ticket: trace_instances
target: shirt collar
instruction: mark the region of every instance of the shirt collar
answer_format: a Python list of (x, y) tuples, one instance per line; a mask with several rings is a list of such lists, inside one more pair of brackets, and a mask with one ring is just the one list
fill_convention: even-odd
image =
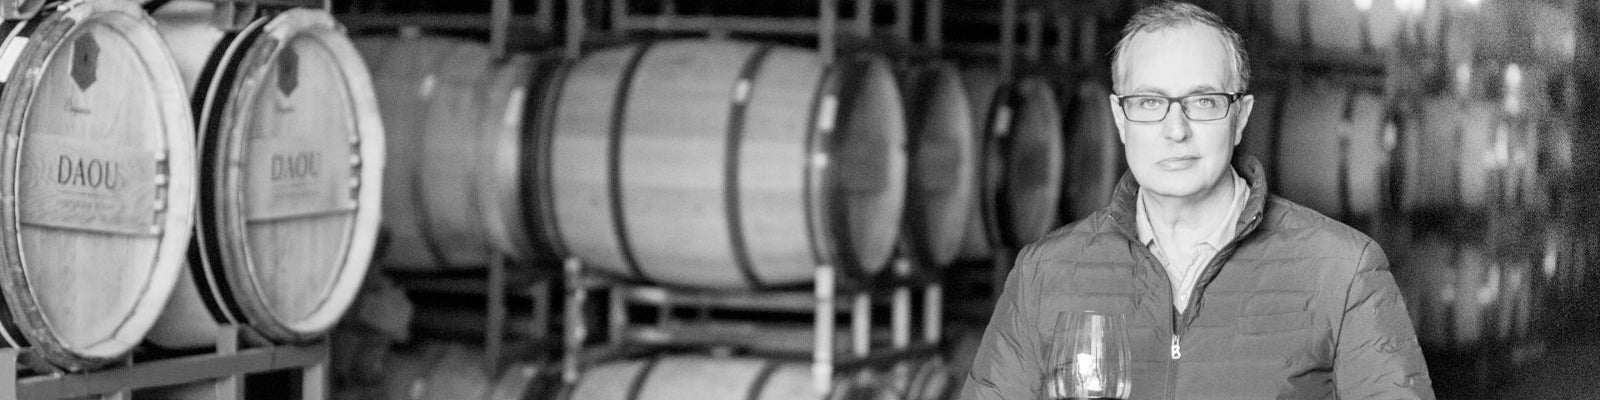
[[(1220, 221), (1218, 227), (1203, 241), (1195, 245), (1206, 244), (1214, 248), (1220, 248), (1235, 237), (1240, 212), (1249, 198), (1250, 187), (1231, 165), (1229, 170), (1234, 186), (1229, 208), (1224, 219)], [(1140, 242), (1148, 247), (1156, 241), (1146, 203), (1146, 191), (1141, 187), (1138, 191), (1135, 207), (1135, 213), (1137, 234)]]

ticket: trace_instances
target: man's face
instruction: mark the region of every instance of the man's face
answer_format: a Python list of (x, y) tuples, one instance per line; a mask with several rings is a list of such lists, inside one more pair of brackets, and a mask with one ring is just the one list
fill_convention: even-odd
[[(1176, 100), (1169, 105), (1164, 119), (1158, 122), (1133, 122), (1128, 119), (1124, 110), (1113, 95), (1112, 108), (1131, 172), (1144, 190), (1166, 197), (1194, 198), (1207, 193), (1226, 177), (1234, 145), (1239, 144), (1254, 98), (1246, 96), (1233, 104), (1224, 118), (1212, 121), (1195, 121), (1187, 117)], [(1115, 83), (1117, 94), (1180, 97), (1195, 94), (1239, 91), (1239, 85), (1234, 77), (1232, 55), (1219, 31), (1203, 25), (1190, 24), (1136, 34), (1124, 49), (1121, 73), (1121, 80)]]

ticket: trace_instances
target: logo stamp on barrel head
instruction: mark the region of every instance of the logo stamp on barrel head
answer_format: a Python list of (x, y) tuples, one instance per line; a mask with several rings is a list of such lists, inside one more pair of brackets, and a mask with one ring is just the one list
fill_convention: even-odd
[(277, 58), (278, 80), (278, 87), (283, 95), (287, 97), (292, 94), (298, 84), (297, 80), (298, 58), (297, 53), (292, 46), (285, 46)]
[(96, 81), (97, 62), (99, 50), (98, 44), (91, 34), (83, 34), (73, 41), (73, 60), (70, 72), (71, 77), (81, 90), (85, 90)]

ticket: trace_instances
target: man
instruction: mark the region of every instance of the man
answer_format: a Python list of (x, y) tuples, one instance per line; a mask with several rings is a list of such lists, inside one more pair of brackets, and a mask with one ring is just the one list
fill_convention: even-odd
[(1082, 310), (1119, 313), (1125, 317), (1131, 350), (1131, 399), (1432, 399), (1434, 395), (1417, 340), (1382, 249), (1367, 236), (1304, 207), (1269, 194), (1260, 164), (1248, 156), (1233, 157), (1254, 101), (1245, 91), (1249, 76), (1240, 38), (1214, 15), (1187, 3), (1161, 3), (1139, 11), (1130, 21), (1114, 54), (1112, 108), (1130, 168), (1106, 208), (1056, 231), (1022, 250), (1008, 279), (962, 392), (962, 399), (1039, 400), (1044, 379), (1042, 362), (1059, 312)]

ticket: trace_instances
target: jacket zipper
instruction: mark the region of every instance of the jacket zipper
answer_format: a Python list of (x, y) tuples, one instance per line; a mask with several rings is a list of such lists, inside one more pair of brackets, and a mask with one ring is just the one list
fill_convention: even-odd
[[(1192, 290), (1187, 310), (1182, 312), (1173, 307), (1174, 322), (1169, 351), (1168, 374), (1169, 390), (1168, 399), (1177, 399), (1178, 369), (1182, 356), (1182, 335), (1187, 329), (1197, 311), (1197, 303), (1200, 296), (1202, 285), (1197, 281), (1195, 286)], [(1214, 255), (1212, 260), (1200, 272), (1202, 276), (1212, 269), (1219, 268), (1235, 251), (1240, 237), (1236, 237)], [(1164, 268), (1158, 268), (1164, 274)], [(1151, 258), (1153, 262), (1153, 255), (1146, 255)], [(1256, 218), (1252, 217), (1251, 224)]]
[(1181, 357), (1181, 340), (1179, 335), (1175, 334), (1172, 336), (1171, 349), (1171, 360), (1179, 360)]
[(1168, 390), (1167, 399), (1178, 399), (1177, 393), (1178, 375), (1178, 368), (1181, 357), (1181, 333), (1177, 330), (1176, 325), (1172, 335), (1172, 340), (1170, 350), (1170, 359), (1167, 364), (1168, 366), (1168, 375), (1167, 379), (1168, 385)]

